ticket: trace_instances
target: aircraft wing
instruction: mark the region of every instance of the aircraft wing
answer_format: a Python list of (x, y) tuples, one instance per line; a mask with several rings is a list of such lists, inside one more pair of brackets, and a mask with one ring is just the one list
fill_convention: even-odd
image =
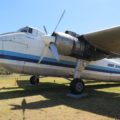
[[(78, 59), (82, 59), (90, 61), (99, 60), (105, 58), (113, 58), (120, 57), (120, 26), (118, 27), (116, 27), (91, 33), (80, 35), (71, 31), (67, 31), (64, 33), (59, 33), (55, 32), (53, 35), (55, 38), (55, 44), (57, 49), (59, 53), (66, 56), (70, 56), (74, 57)], [(54, 55), (54, 52), (53, 53)]]
[(97, 48), (98, 48), (107, 52), (120, 55), (120, 26), (118, 27), (112, 28), (96, 32), (87, 34), (84, 35), (84, 38), (91, 44)]

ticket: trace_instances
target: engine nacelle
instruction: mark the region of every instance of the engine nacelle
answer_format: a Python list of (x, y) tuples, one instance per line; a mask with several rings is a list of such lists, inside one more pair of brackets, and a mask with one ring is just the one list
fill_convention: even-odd
[(75, 42), (79, 41), (78, 40), (78, 39), (68, 34), (62, 33), (53, 33), (53, 35), (55, 38), (55, 43), (60, 54), (68, 56), (70, 56), (72, 52)]
[(91, 61), (89, 60), (97, 60), (103, 58), (103, 55), (105, 58), (108, 54), (104, 52), (99, 49), (96, 48), (89, 43), (85, 39), (83, 35), (81, 36), (79, 36), (79, 35), (72, 32), (72, 33), (68, 31), (65, 33), (53, 33), (53, 35), (55, 38), (55, 43), (57, 47), (59, 53), (66, 56), (70, 56), (81, 59), (87, 60)]

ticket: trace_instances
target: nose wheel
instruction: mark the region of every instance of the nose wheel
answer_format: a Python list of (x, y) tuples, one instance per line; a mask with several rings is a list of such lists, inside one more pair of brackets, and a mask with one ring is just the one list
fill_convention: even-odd
[(37, 76), (32, 76), (30, 79), (30, 84), (34, 85), (38, 85), (39, 83), (39, 77)]
[(71, 81), (70, 88), (71, 93), (75, 94), (79, 94), (83, 93), (83, 92), (85, 88), (84, 81), (83, 83), (82, 79), (75, 79)]

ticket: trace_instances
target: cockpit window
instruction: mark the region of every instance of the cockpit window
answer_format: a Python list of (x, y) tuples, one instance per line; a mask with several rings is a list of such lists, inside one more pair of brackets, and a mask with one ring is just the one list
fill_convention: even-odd
[(25, 29), (21, 29), (20, 32), (29, 32)]
[(28, 32), (31, 33), (32, 33), (33, 29), (32, 31), (32, 28), (29, 28)]
[(23, 28), (19, 30), (20, 32), (31, 33), (32, 35), (33, 29), (32, 28), (26, 27), (24, 28)]

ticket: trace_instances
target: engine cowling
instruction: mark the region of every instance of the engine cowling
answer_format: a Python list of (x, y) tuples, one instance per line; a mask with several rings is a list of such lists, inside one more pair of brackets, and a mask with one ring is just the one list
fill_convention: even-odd
[(53, 35), (55, 38), (55, 43), (60, 54), (68, 56), (70, 56), (74, 46), (75, 42), (79, 41), (78, 40), (78, 39), (68, 34), (62, 33), (53, 33)]
[(81, 36), (75, 33), (68, 31), (66, 33), (62, 33), (58, 32), (53, 33), (53, 35), (55, 38), (55, 43), (57, 47), (59, 53), (66, 56), (70, 56), (80, 59), (88, 60), (88, 61), (101, 59), (108, 56), (108, 54), (93, 46), (85, 40), (84, 35)]

